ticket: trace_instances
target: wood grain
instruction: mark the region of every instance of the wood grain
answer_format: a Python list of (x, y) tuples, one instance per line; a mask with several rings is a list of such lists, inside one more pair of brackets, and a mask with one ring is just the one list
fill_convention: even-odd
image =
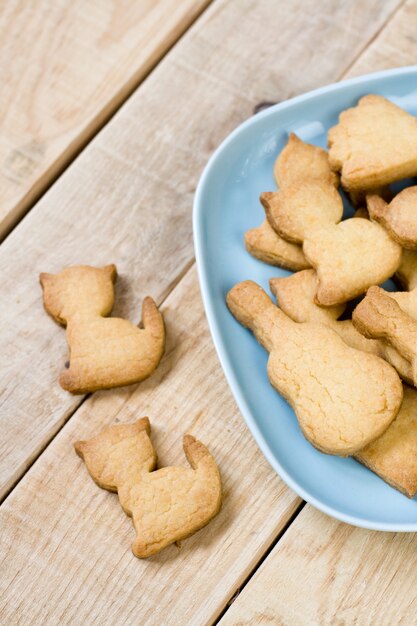
[[(62, 391), (56, 381), (68, 356), (63, 331), (52, 323), (42, 309), (38, 274), (43, 271), (55, 272), (67, 265), (82, 263), (97, 265), (115, 262), (121, 275), (115, 312), (138, 321), (142, 298), (148, 294), (161, 301), (193, 260), (191, 208), (196, 182), (211, 152), (232, 128), (249, 116), (257, 102), (281, 99), (336, 79), (385, 21), (399, 2), (343, 2), (325, 0), (321, 11), (312, 10), (306, 0), (294, 2), (289, 12), (285, 3), (272, 4), (267, 0), (243, 0), (239, 3), (220, 1), (214, 2), (105, 128), (104, 128), (6, 240), (0, 249), (3, 280), (0, 301), (0, 369), (3, 373), (0, 394), (0, 494), (5, 494), (82, 401)], [(337, 42), (331, 55), (327, 54), (328, 41)]]
[(417, 538), (415, 534), (397, 533), (378, 533), (357, 528), (338, 522), (307, 506), (296, 519), (220, 621), (220, 626), (243, 626), (256, 624), (299, 625), (319, 626), (326, 625), (371, 625), (386, 626), (415, 624), (417, 607), (417, 575), (416, 562)]
[[(91, 396), (70, 420), (0, 508), (1, 547), (0, 624), (79, 624), (83, 623), (114, 624), (211, 624), (237, 585), (241, 583), (259, 559), (269, 542), (288, 520), (300, 501), (270, 469), (243, 423), (220, 369), (208, 331), (200, 298), (196, 272), (192, 269), (163, 306), (168, 336), (167, 352), (157, 373), (143, 385)], [(181, 550), (173, 545), (146, 561), (139, 561), (131, 554), (130, 545), (135, 535), (131, 521), (123, 514), (116, 496), (98, 488), (90, 478), (85, 467), (72, 448), (74, 441), (92, 436), (109, 423), (130, 421), (149, 414), (160, 466), (186, 463), (182, 451), (182, 435), (188, 431), (206, 444), (215, 457), (221, 470), (224, 490), (224, 503), (221, 512), (206, 528), (182, 543)]]
[(0, 240), (31, 204), (148, 72), (210, 1), (208, 0), (109, 0), (89, 0), (88, 6), (81, 0), (36, 0), (29, 2), (3, 2), (0, 7), (0, 82), (2, 86), (0, 97)]

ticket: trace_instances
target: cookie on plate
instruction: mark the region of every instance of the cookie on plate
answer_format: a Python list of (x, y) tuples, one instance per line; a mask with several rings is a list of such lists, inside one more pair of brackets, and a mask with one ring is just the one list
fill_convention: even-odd
[(282, 278), (274, 278), (270, 280), (270, 287), (277, 300), (279, 307), (292, 319), (297, 322), (312, 322), (324, 324), (336, 331), (346, 344), (354, 348), (375, 354), (387, 360), (397, 371), (403, 379), (412, 384), (412, 373), (410, 363), (382, 340), (365, 338), (354, 326), (351, 319), (337, 320), (346, 308), (346, 303), (327, 307), (322, 307), (316, 304), (315, 295), (317, 288), (317, 277), (314, 270), (306, 270), (295, 273), (288, 277)]
[[(398, 352), (402, 357), (410, 363), (413, 384), (417, 386), (417, 319), (404, 310), (401, 306), (413, 306), (413, 297), (400, 305), (395, 297), (381, 288), (374, 286), (369, 289), (365, 297), (354, 310), (352, 317), (353, 323), (358, 330), (367, 337), (377, 339), (382, 339)], [(406, 292), (403, 296), (407, 298), (410, 294)]]
[(374, 194), (367, 195), (367, 208), (371, 219), (381, 224), (387, 230), (391, 237), (403, 247), (413, 249), (417, 248), (417, 186), (413, 186), (403, 190), (395, 196), (393, 200), (389, 203), (379, 196)]
[(355, 454), (355, 458), (374, 472), (389, 484), (410, 498), (414, 498), (417, 492), (417, 390), (404, 385), (403, 400), (400, 410), (396, 418), (385, 432), (376, 440), (360, 451)]
[[(403, 384), (403, 401), (396, 418), (379, 438), (358, 452), (354, 456), (389, 484), (409, 497), (414, 497), (417, 491), (417, 390)], [(284, 278), (270, 279), (271, 290), (276, 296), (280, 308), (296, 322), (318, 322), (333, 328), (347, 344), (353, 347), (383, 356), (386, 351), (384, 343), (379, 340), (367, 339), (357, 331), (350, 320), (336, 321), (345, 306), (319, 307), (314, 301), (317, 279), (313, 270), (305, 270)], [(410, 370), (410, 364), (397, 354), (397, 370), (399, 362), (403, 361), (402, 367)]]
[(341, 184), (347, 191), (373, 189), (417, 174), (417, 118), (380, 95), (368, 95), (361, 98), (356, 106), (341, 112), (338, 125), (330, 129), (328, 134), (329, 158), (330, 165), (335, 172), (341, 172)]
[(262, 346), (270, 353), (267, 370), (270, 382), (293, 407), (304, 435), (313, 445), (323, 452), (345, 456), (354, 453), (375, 439), (385, 431), (398, 413), (402, 399), (402, 385), (397, 373), (388, 363), (376, 356), (349, 347), (334, 330), (321, 324), (305, 323), (299, 324), (293, 321), (275, 306), (260, 286), (250, 280), (235, 285), (228, 293), (227, 304), (234, 317), (243, 325), (251, 329)]
[(245, 242), (246, 248), (251, 255), (266, 263), (294, 271), (300, 270), (309, 267), (309, 265), (302, 250), (301, 246), (288, 242), (278, 235), (272, 228), (266, 219), (260, 226), (249, 230), (245, 234)]

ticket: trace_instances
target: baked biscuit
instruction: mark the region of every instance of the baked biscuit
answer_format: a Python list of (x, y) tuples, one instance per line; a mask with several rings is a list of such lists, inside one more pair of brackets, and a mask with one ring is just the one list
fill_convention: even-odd
[(367, 195), (367, 207), (371, 219), (381, 224), (388, 232), (392, 238), (405, 248), (417, 248), (417, 186), (413, 186), (405, 189), (398, 194), (390, 203), (385, 202), (383, 198), (373, 194)]
[[(354, 455), (357, 459), (373, 471), (389, 484), (412, 498), (417, 493), (417, 390), (403, 385), (404, 398), (396, 418), (379, 438)], [(313, 270), (305, 270), (284, 278), (275, 278), (270, 280), (271, 291), (276, 295), (279, 306), (290, 318), (297, 322), (315, 322), (324, 324), (334, 329), (348, 345), (383, 356), (385, 347), (382, 341), (364, 338), (354, 327), (351, 320), (336, 321), (345, 305), (329, 307), (320, 307), (314, 303), (317, 279)], [(397, 359), (402, 359), (397, 353)]]
[(57, 322), (65, 326), (70, 352), (70, 366), (60, 375), (59, 382), (63, 388), (75, 394), (83, 394), (88, 392), (136, 383), (150, 376), (158, 365), (163, 355), (165, 343), (165, 334), (163, 318), (151, 297), (144, 298), (142, 309), (143, 330), (126, 320), (118, 318), (105, 319), (111, 312), (114, 301), (114, 284), (117, 275), (115, 265), (110, 265), (102, 268), (96, 268), (88, 266), (75, 266), (67, 268), (55, 275), (44, 273), (39, 276), (43, 291), (45, 309)]
[(402, 309), (394, 297), (379, 287), (375, 286), (369, 289), (366, 296), (359, 304), (353, 312), (352, 319), (355, 326), (361, 333), (370, 338), (383, 339), (405, 359), (410, 363), (413, 385), (417, 385), (417, 320)]
[(251, 255), (266, 263), (295, 271), (309, 267), (309, 265), (300, 246), (289, 242), (280, 237), (273, 229), (266, 219), (259, 227), (251, 229), (245, 233), (245, 242), (246, 248)]
[[(412, 384), (412, 373), (410, 363), (391, 347), (381, 340), (366, 338), (356, 329), (350, 319), (338, 321), (339, 316), (343, 314), (346, 305), (342, 304), (326, 307), (321, 307), (315, 303), (315, 295), (317, 288), (317, 276), (313, 270), (304, 270), (285, 278), (274, 278), (270, 280), (270, 287), (277, 300), (280, 309), (295, 322), (312, 322), (321, 323), (335, 330), (348, 346), (375, 354), (387, 360), (397, 371), (403, 379)], [(397, 295), (402, 296), (402, 291)]]
[(361, 333), (354, 328), (351, 320), (337, 321), (346, 308), (346, 303), (325, 307), (321, 307), (314, 302), (318, 283), (316, 272), (308, 269), (293, 274), (284, 278), (274, 278), (270, 280), (270, 289), (276, 298), (279, 308), (294, 321), (299, 323), (306, 322), (313, 322), (323, 324), (335, 330), (346, 343), (352, 347), (381, 356), (377, 340), (366, 339)]
[(348, 347), (333, 329), (320, 324), (305, 323), (297, 324), (276, 307), (260, 286), (250, 280), (236, 285), (227, 295), (227, 304), (232, 313), (241, 324), (251, 329), (260, 343), (270, 353), (267, 370), (271, 384), (288, 400), (295, 412), (304, 435), (317, 449), (330, 454), (349, 455), (361, 449), (384, 432), (396, 416), (402, 401), (402, 387), (399, 377), (392, 367), (379, 357)]
[(316, 297), (316, 302), (321, 305), (328, 306), (351, 300), (365, 292), (370, 285), (380, 284), (393, 275), (400, 265), (402, 250), (400, 245), (392, 240), (384, 228), (363, 218), (351, 218), (337, 225), (322, 227), (311, 232), (304, 241), (303, 248), (305, 256), (317, 273), (319, 282)]
[(395, 279), (399, 284), (401, 288), (408, 290), (413, 290), (417, 285), (417, 251), (404, 249), (403, 252), (400, 265), (395, 274)]
[(358, 105), (342, 112), (337, 125), (329, 130), (328, 137), (330, 167), (336, 172), (341, 172), (342, 186), (349, 191), (369, 189), (387, 185), (395, 181), (417, 175), (417, 119), (410, 114), (380, 95), (367, 95), (359, 100)]
[(329, 164), (328, 155), (327, 151), (319, 147), (306, 143), (293, 133), (289, 133), (288, 142), (277, 158), (274, 165), (274, 175), (277, 186), (281, 189), (289, 185), (296, 184), (301, 184), (307, 179), (316, 179), (330, 183), (337, 187), (339, 183), (339, 176), (333, 172)]
[(385, 432), (376, 440), (360, 451), (355, 454), (355, 458), (374, 472), (389, 484), (410, 498), (414, 498), (417, 492), (417, 390), (404, 385), (403, 401), (399, 412), (396, 418)]
[(133, 554), (140, 558), (149, 557), (170, 544), (188, 537), (207, 524), (221, 509), (221, 480), (217, 465), (205, 446), (190, 435), (185, 435), (183, 445), (185, 455), (192, 468), (166, 467), (156, 470), (156, 454), (150, 440), (150, 424), (148, 418), (143, 418), (132, 424), (120, 424), (108, 427), (97, 436), (87, 441), (80, 441), (75, 444), (75, 450), (84, 461), (91, 476), (100, 487), (118, 493), (120, 503), (125, 513), (132, 517), (137, 536), (132, 545)]
[(269, 222), (275, 231), (286, 240), (295, 243), (302, 244), (309, 232), (318, 227), (329, 224), (336, 224), (341, 221), (343, 214), (343, 205), (341, 197), (335, 187), (327, 181), (313, 180), (307, 179), (284, 187), (276, 192), (265, 192), (261, 194), (260, 199)]

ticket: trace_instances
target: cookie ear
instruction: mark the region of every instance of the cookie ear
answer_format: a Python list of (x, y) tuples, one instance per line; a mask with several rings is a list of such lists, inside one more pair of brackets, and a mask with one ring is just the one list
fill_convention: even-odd
[(115, 283), (117, 278), (117, 269), (115, 265), (113, 264), (109, 264), (111, 265), (104, 266), (102, 269), (109, 277), (113, 283)]
[(45, 287), (48, 283), (52, 281), (54, 277), (54, 274), (46, 273), (41, 273), (39, 277), (40, 283), (42, 287)]

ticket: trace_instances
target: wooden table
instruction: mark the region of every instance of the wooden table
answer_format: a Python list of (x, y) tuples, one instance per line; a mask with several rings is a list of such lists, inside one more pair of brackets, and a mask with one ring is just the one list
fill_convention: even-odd
[[(201, 302), (193, 258), (191, 209), (194, 191), (203, 166), (220, 141), (263, 101), (280, 101), (323, 84), (380, 69), (415, 63), (417, 52), (417, 0), (282, 1), (264, 0), (70, 0), (16, 0), (2, 4), (0, 19), (1, 128), (0, 135), (1, 307), (0, 467), (2, 503), (1, 507), (0, 624), (15, 624), (241, 624), (415, 624), (417, 620), (417, 539), (414, 535), (370, 532), (342, 524), (305, 505), (272, 471), (248, 432), (227, 387), (210, 339)], [(122, 514), (116, 496), (95, 487), (72, 448), (74, 440), (91, 436), (108, 424), (149, 414), (161, 464), (182, 463), (181, 436), (189, 430), (209, 446), (221, 466), (225, 490), (224, 507), (214, 522), (178, 547), (172, 546), (145, 562), (134, 558), (129, 550), (133, 532), (130, 520)], [(115, 261), (120, 272), (115, 313), (139, 321), (141, 300), (149, 293), (162, 305), (169, 335), (166, 354), (156, 374), (140, 385), (81, 398), (61, 390), (56, 379), (68, 356), (64, 333), (43, 312), (37, 274), (77, 263), (100, 265)]]

